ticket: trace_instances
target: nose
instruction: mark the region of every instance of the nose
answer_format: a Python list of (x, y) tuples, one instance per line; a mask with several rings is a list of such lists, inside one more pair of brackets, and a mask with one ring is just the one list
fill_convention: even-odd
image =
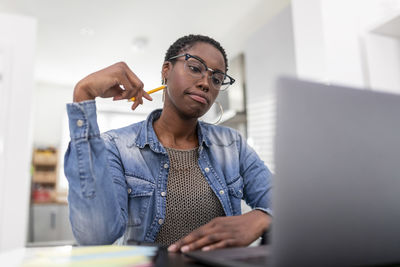
[(204, 73), (203, 72), (202, 78), (198, 80), (197, 85), (197, 87), (201, 88), (204, 92), (208, 92), (210, 88), (210, 81), (211, 75), (208, 71)]

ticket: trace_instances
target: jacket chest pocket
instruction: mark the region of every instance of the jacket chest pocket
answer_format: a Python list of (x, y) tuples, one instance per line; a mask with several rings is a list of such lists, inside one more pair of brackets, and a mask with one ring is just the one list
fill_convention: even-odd
[(128, 226), (140, 226), (145, 219), (146, 214), (150, 214), (149, 209), (149, 205), (154, 194), (155, 189), (155, 185), (149, 182), (139, 178), (127, 176), (128, 187), (128, 201), (129, 215)]
[(229, 195), (230, 200), (232, 204), (233, 212), (234, 215), (237, 215), (241, 214), (241, 201), (243, 197), (243, 190), (244, 186), (243, 179), (240, 175), (238, 178), (234, 179), (235, 181), (229, 184), (227, 184)]

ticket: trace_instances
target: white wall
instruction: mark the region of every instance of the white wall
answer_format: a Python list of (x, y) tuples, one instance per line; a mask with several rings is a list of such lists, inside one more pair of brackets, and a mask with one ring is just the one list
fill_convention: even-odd
[(287, 6), (250, 38), (245, 47), (245, 73), (247, 85), (246, 93), (247, 99), (247, 112), (248, 132), (249, 142), (272, 171), (274, 170), (273, 154), (273, 150), (275, 119), (275, 95), (274, 93), (276, 78), (281, 75), (296, 75), (296, 69), (294, 49), (294, 43), (292, 23), (291, 7)]
[(0, 217), (0, 251), (21, 247), (25, 245), (27, 235), (30, 187), (31, 135), (31, 99), (33, 88), (33, 77), (36, 25), (36, 20), (26, 17), (0, 14), (0, 45), (3, 55), (2, 59), (8, 58), (8, 63), (3, 62), (5, 73), (2, 84), (0, 88), (3, 99), (2, 108), (3, 115), (0, 122), (1, 126), (0, 130), (3, 141), (0, 168)]
[(357, 13), (360, 8), (357, 1), (349, 0), (345, 1), (313, 0), (306, 1), (302, 0), (292, 0), (294, 32), (296, 47), (296, 54), (297, 72), (299, 77), (321, 81), (359, 86), (365, 85), (364, 80), (358, 30), (359, 22)]
[(379, 90), (394, 93), (400, 93), (400, 38), (397, 38), (370, 33), (365, 36), (367, 64), (368, 70), (368, 78), (370, 87)]
[(321, 2), (320, 0), (312, 0), (302, 1), (292, 0), (292, 11), (293, 33), (295, 41), (294, 50), (295, 48), (296, 71), (299, 77), (306, 79), (310, 79), (320, 81), (324, 81), (328, 79), (327, 69), (325, 56), (326, 52), (326, 49), (324, 45), (324, 31), (322, 23)]
[(377, 90), (400, 94), (400, 27), (399, 23), (400, 19), (400, 1), (396, 0), (370, 0), (371, 3), (363, 13), (362, 21), (363, 23), (363, 38), (365, 45), (366, 68), (370, 87)]
[(60, 145), (63, 127), (63, 117), (66, 112), (66, 103), (72, 102), (73, 86), (53, 84), (52, 83), (36, 82), (33, 98), (33, 139), (34, 147), (44, 147), (53, 146), (57, 148)]
[(400, 1), (382, 0), (292, 0), (291, 5), (270, 19), (262, 28), (248, 39), (245, 48), (245, 58), (247, 89), (247, 106), (249, 141), (270, 168), (274, 170), (273, 154), (274, 138), (275, 98), (273, 94), (274, 84), (277, 77), (283, 74), (291, 74), (300, 78), (359, 87), (371, 88), (400, 93), (400, 43), (398, 39), (370, 34), (375, 24), (392, 16), (400, 7)]
[(400, 62), (395, 56), (399, 54), (398, 41), (377, 36), (376, 34), (372, 35), (373, 26), (383, 21), (397, 12), (400, 14), (400, 1), (394, 0), (306, 0), (292, 0), (297, 72), (299, 77), (332, 83), (349, 85), (359, 87), (375, 88), (379, 89), (383, 88), (392, 91), (399, 87), (398, 75), (390, 72), (400, 72), (398, 66)]

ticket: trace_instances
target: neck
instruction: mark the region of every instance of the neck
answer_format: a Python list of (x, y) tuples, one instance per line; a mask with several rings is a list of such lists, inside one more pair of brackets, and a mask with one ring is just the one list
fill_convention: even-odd
[(182, 118), (178, 113), (174, 112), (167, 108), (164, 108), (159, 119), (153, 123), (153, 127), (156, 134), (159, 140), (164, 147), (174, 148), (179, 149), (189, 149), (194, 148), (198, 146), (198, 138), (196, 129), (197, 125), (197, 118)]

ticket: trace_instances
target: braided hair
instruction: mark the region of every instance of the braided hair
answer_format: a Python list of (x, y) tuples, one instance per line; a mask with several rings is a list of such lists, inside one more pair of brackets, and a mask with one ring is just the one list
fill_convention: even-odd
[(176, 56), (183, 51), (187, 51), (189, 49), (195, 44), (199, 42), (207, 43), (213, 46), (221, 52), (223, 56), (226, 68), (225, 71), (226, 72), (228, 68), (228, 64), (227, 57), (226, 53), (224, 49), (220, 44), (220, 43), (211, 38), (207, 36), (201, 35), (197, 35), (189, 34), (191, 35), (184, 36), (178, 39), (171, 45), (167, 51), (165, 56), (164, 61), (170, 61), (173, 65), (176, 61), (176, 59), (168, 60), (172, 57)]

